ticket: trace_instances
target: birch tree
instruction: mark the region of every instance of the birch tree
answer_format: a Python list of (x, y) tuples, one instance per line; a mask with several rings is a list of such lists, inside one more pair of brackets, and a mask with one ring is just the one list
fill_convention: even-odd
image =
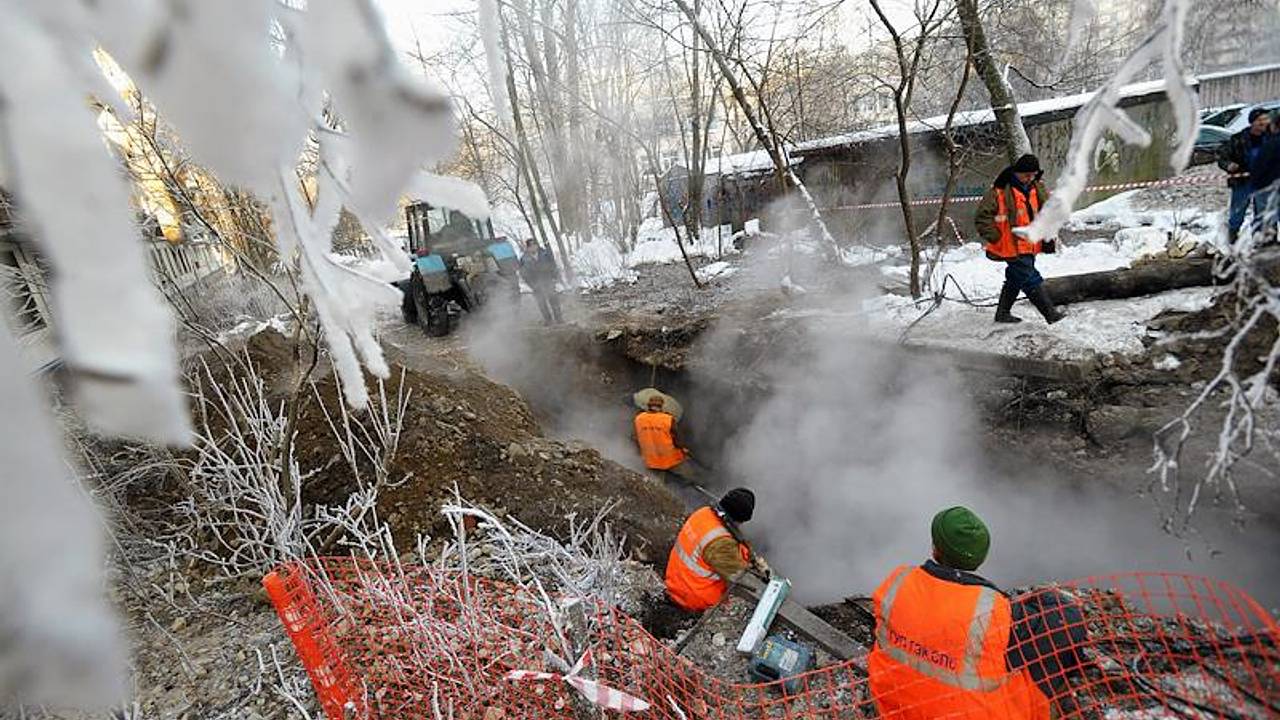
[(1031, 144), (1021, 119), (1013, 93), (1002, 70), (994, 56), (979, 13), (978, 0), (956, 0), (956, 7), (973, 65), (986, 88), (995, 117), (1002, 132), (1007, 156), (1011, 163), (1021, 155), (1032, 152)]

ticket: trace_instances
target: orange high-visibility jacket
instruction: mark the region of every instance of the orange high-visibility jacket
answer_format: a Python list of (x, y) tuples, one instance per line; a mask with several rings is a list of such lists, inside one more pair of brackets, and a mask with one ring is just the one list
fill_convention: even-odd
[(646, 412), (637, 413), (634, 421), (635, 435), (646, 467), (656, 470), (666, 470), (671, 469), (685, 460), (685, 453), (675, 446), (673, 433), (674, 419), (672, 415), (661, 412)]
[[(710, 565), (702, 557), (703, 551), (713, 540), (732, 535), (712, 506), (705, 506), (692, 513), (680, 530), (669, 556), (665, 576), (667, 593), (676, 604), (690, 611), (703, 611), (716, 605), (727, 590), (727, 582), (714, 572)], [(746, 545), (738, 543), (743, 560), (749, 562), (750, 552)]]
[(1012, 260), (1021, 255), (1033, 255), (1041, 253), (1042, 245), (1039, 241), (1032, 242), (1023, 236), (1013, 232), (1013, 228), (1030, 225), (1034, 213), (1038, 213), (1043, 201), (1037, 184), (1032, 186), (1027, 196), (1009, 186), (1002, 188), (992, 188), (991, 192), (995, 194), (996, 211), (993, 221), (999, 237), (995, 241), (986, 243), (984, 249), (990, 258), (1003, 260)]
[(1005, 661), (1011, 626), (1011, 604), (1004, 595), (986, 586), (961, 584), (937, 578), (920, 567), (900, 566), (875, 591), (876, 640), (868, 662), (870, 691), (885, 720), (926, 720), (943, 717), (961, 719), (1049, 720), (1049, 703), (1024, 669), (1009, 672)]

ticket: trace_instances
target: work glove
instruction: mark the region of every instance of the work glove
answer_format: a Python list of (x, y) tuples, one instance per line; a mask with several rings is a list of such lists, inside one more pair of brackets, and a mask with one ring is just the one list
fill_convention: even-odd
[(1057, 250), (1057, 238), (1052, 238), (1043, 241), (1041, 251), (1046, 254), (1055, 254)]
[(751, 560), (752, 566), (755, 570), (765, 576), (766, 578), (771, 576), (771, 568), (762, 556), (753, 555)]

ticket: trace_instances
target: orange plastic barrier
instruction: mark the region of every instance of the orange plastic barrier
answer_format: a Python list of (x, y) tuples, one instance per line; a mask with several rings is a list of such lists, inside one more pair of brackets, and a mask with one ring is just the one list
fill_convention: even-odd
[[(425, 567), (405, 567), (336, 558), (281, 566), (264, 581), (330, 720), (455, 717), (461, 720), (550, 720), (623, 714), (590, 706), (578, 690), (543, 659), (545, 650), (561, 655), (565, 646), (536, 595), (505, 584), (463, 579)], [(1068, 582), (1018, 597), (1009, 653), (1011, 673), (1029, 673), (1053, 706), (1056, 717), (1106, 720), (1229, 719), (1280, 718), (1280, 627), (1251, 597), (1227, 583), (1176, 574), (1130, 574)], [(853, 663), (830, 665), (800, 676), (799, 689), (785, 694), (781, 682), (762, 684), (732, 683), (706, 674), (648, 634), (636, 621), (609, 607), (589, 610), (588, 661), (580, 676), (592, 680), (594, 695), (635, 697), (650, 706), (633, 716), (669, 720), (763, 718), (881, 718), (864, 669)], [(890, 716), (904, 719), (931, 716), (906, 707)], [(1013, 708), (1000, 717), (1033, 717)]]

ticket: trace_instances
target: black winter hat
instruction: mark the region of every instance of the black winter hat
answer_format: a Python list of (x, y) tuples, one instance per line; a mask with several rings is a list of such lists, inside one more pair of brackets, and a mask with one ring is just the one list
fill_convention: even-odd
[(1041, 167), (1038, 158), (1032, 154), (1024, 154), (1015, 161), (1012, 166), (1013, 172), (1024, 173), (1028, 173), (1032, 172), (1037, 173), (1041, 172)]
[(755, 496), (751, 490), (744, 488), (736, 488), (726, 493), (720, 500), (718, 504), (721, 511), (732, 520), (739, 523), (749, 522), (753, 516), (755, 504)]

